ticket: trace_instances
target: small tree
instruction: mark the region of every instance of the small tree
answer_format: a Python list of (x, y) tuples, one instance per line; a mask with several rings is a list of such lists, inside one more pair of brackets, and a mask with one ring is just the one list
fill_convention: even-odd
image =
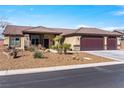
[(7, 17), (0, 17), (0, 38), (3, 38), (2, 34), (5, 28), (9, 23), (7, 20)]
[(57, 36), (53, 39), (55, 43), (55, 45), (51, 46), (52, 49), (56, 49), (59, 54), (62, 54), (63, 50), (65, 55), (67, 52), (67, 50), (69, 50), (71, 46), (71, 44), (63, 43), (65, 44), (62, 43), (63, 37), (61, 36)]
[(62, 48), (63, 50), (62, 43), (61, 44), (63, 37), (61, 36), (57, 36), (53, 39), (55, 43), (55, 45), (51, 46), (55, 49), (56, 49), (59, 54), (62, 54)]
[(61, 44), (61, 42), (63, 38), (62, 36), (57, 36), (53, 39), (56, 45), (57, 44)]
[(63, 46), (64, 54), (68, 53), (67, 52), (67, 50), (69, 50), (71, 46), (71, 44), (64, 43)]

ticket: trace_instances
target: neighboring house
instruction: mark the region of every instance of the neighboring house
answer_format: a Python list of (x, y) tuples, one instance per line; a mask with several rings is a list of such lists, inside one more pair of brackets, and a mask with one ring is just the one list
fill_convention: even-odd
[(122, 40), (124, 40), (124, 30), (116, 30), (112, 31), (120, 34), (122, 34), (121, 39)]
[(124, 49), (124, 30), (115, 30), (112, 32), (118, 32), (116, 33), (122, 34), (121, 39), (121, 49)]
[(120, 33), (107, 31), (95, 28), (86, 28), (72, 29), (54, 28), (49, 28), (41, 26), (35, 27), (28, 26), (24, 26), (8, 25), (5, 29), (3, 35), (4, 33), (4, 45), (7, 46), (16, 46), (21, 49), (23, 49), (26, 47), (24, 46), (37, 45), (41, 44), (43, 47), (48, 48), (52, 45), (54, 44), (53, 39), (54, 37), (58, 35), (62, 35), (64, 38), (64, 43), (68, 43), (71, 44), (71, 49), (74, 50), (82, 51), (83, 50), (113, 50), (120, 49), (120, 38), (121, 34)]

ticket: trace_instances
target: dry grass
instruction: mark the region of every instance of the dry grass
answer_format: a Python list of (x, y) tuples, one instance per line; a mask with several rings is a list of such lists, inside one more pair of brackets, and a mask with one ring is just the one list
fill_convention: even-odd
[[(24, 55), (20, 54), (21, 56), (15, 59), (9, 58), (5, 55), (2, 53), (2, 49), (0, 49), (0, 70), (4, 70), (17, 69), (34, 68), (48, 67), (57, 66), (71, 65), (82, 64), (95, 63), (112, 61), (111, 59), (100, 57), (85, 53), (71, 54), (63, 55), (65, 54), (59, 55), (60, 54), (46, 53), (44, 54), (44, 58), (40, 59), (34, 59), (32, 55), (32, 53), (27, 51), (22, 54)], [(74, 55), (78, 55), (79, 60), (73, 60), (73, 56), (76, 56)], [(83, 57), (91, 58), (91, 60), (83, 59)]]

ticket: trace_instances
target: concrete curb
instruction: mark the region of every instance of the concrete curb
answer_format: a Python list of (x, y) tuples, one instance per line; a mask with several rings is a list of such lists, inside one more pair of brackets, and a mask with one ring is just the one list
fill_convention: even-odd
[(40, 68), (24, 69), (13, 70), (1, 71), (0, 72), (0, 76), (14, 75), (21, 74), (35, 73), (44, 72), (56, 71), (65, 70), (73, 69), (84, 68), (92, 67), (101, 66), (118, 65), (116, 64), (124, 64), (124, 62), (101, 62), (103, 63), (98, 63), (84, 64), (80, 65), (82, 64), (78, 65), (74, 65), (64, 66), (48, 67)]

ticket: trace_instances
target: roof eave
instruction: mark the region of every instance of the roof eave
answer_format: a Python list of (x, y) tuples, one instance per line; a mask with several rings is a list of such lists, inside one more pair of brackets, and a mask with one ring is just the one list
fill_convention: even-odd
[(22, 34), (2, 34), (5, 36), (25, 36)]
[(94, 34), (90, 33), (72, 33), (70, 34), (66, 34), (62, 36), (64, 36), (77, 35), (90, 35), (95, 36), (93, 35), (105, 36), (124, 36), (120, 34), (98, 34), (92, 33)]
[(42, 34), (63, 34), (60, 32), (42, 32), (38, 31), (40, 32), (36, 31), (23, 31), (23, 33), (33, 33), (37, 34), (35, 33)]

